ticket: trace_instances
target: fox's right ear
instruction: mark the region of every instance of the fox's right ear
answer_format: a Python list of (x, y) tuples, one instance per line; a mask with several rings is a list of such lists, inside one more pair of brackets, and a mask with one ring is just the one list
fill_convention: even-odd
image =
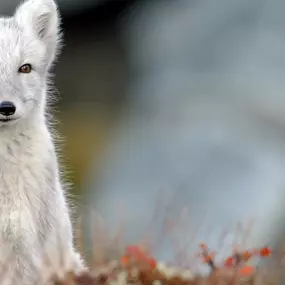
[(46, 57), (50, 64), (52, 62), (56, 53), (60, 40), (59, 14), (57, 6), (54, 0), (27, 0), (20, 5), (15, 12), (14, 16), (19, 25), (25, 29), (30, 29), (31, 34), (32, 33), (40, 40), (46, 45), (47, 51)]

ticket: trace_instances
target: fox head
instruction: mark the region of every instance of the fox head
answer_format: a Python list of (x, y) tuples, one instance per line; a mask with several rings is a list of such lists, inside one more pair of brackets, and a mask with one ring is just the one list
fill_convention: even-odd
[(59, 16), (57, 6), (53, 0), (27, 0), (18, 7), (12, 17), (4, 17), (0, 18), (0, 117), (0, 128), (7, 128), (22, 121), (28, 120), (34, 116), (44, 116), (46, 101), (46, 95), (47, 83), (50, 68), (59, 50), (60, 44), (60, 39)]

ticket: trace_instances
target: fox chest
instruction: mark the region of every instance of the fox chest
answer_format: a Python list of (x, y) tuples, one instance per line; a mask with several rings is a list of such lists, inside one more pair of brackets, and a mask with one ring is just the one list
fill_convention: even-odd
[(43, 199), (42, 195), (44, 186), (40, 183), (44, 181), (44, 172), (40, 167), (36, 168), (32, 168), (27, 164), (22, 163), (18, 161), (18, 163), (7, 163), (7, 161), (0, 165), (0, 242), (13, 242), (29, 240), (32, 242), (36, 237), (40, 223), (41, 211), (43, 211)]

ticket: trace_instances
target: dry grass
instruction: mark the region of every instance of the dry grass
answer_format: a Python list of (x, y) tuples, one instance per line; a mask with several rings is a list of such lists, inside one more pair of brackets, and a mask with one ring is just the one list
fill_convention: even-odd
[(230, 268), (227, 268), (223, 266), (214, 268), (208, 276), (201, 276), (193, 274), (190, 270), (169, 268), (159, 262), (151, 263), (142, 256), (141, 259), (134, 259), (133, 262), (127, 263), (122, 262), (124, 258), (119, 261), (116, 261), (97, 268), (91, 268), (90, 271), (85, 273), (80, 276), (76, 276), (71, 273), (67, 275), (67, 279), (60, 282), (55, 282), (56, 285), (74, 285), (121, 284), (147, 284), (151, 285), (160, 284), (170, 285), (203, 284), (219, 284), (224, 285), (231, 284), (263, 284), (267, 285), (278, 284), (278, 280), (277, 275), (266, 271), (261, 268), (255, 268), (249, 272), (244, 272), (247, 274), (241, 274), (241, 270), (245, 266), (234, 266)]
[[(54, 285), (97, 285), (101, 284), (124, 285), (128, 284), (141, 285), (162, 285), (210, 284), (233, 285), (243, 284), (248, 285), (274, 285), (280, 283), (282, 270), (282, 254), (266, 246), (261, 248), (249, 249), (244, 249), (233, 248), (232, 254), (226, 258), (221, 264), (216, 263), (215, 258), (215, 252), (213, 252), (203, 243), (200, 244), (200, 250), (197, 254), (196, 259), (197, 263), (202, 262), (211, 269), (210, 275), (204, 276), (197, 274), (191, 270), (191, 264), (188, 269), (168, 266), (159, 261), (154, 259), (151, 255), (151, 247), (149, 247), (149, 240), (145, 237), (135, 245), (131, 245), (124, 248), (122, 243), (124, 228), (123, 224), (119, 229), (117, 234), (112, 239), (102, 228), (102, 219), (99, 218), (93, 229), (93, 239), (97, 249), (94, 249), (89, 271), (76, 277), (73, 273), (68, 273), (66, 280), (59, 281), (55, 281)], [(167, 234), (172, 231), (175, 226), (172, 221), (165, 219), (164, 224), (163, 234)], [(257, 266), (251, 264), (252, 259), (265, 259), (269, 261), (263, 266)], [(84, 251), (82, 240), (82, 233), (79, 229), (77, 233), (77, 242), (80, 250)], [(247, 230), (244, 235), (248, 235)]]

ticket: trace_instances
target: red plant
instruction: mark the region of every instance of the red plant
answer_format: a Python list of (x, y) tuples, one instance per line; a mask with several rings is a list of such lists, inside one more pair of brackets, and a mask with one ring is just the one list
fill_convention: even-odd
[(202, 243), (200, 245), (201, 252), (199, 253), (202, 258), (202, 262), (208, 264), (213, 272), (217, 269), (228, 268), (234, 268), (238, 269), (238, 274), (243, 277), (247, 277), (252, 276), (256, 268), (252, 266), (245, 264), (254, 256), (262, 258), (267, 257), (271, 255), (271, 251), (269, 247), (264, 247), (260, 249), (256, 249), (243, 251), (239, 251), (235, 248), (232, 255), (226, 258), (222, 266), (223, 267), (217, 267), (214, 261), (215, 252), (210, 251), (206, 244)]
[(212, 271), (216, 269), (215, 261), (214, 263), (214, 258), (216, 254), (215, 252), (210, 251), (206, 244), (205, 243), (201, 243), (200, 246), (201, 252), (199, 254), (202, 258), (202, 262), (209, 265)]
[(143, 264), (148, 266), (152, 269), (154, 269), (156, 266), (156, 260), (152, 257), (150, 256), (148, 252), (144, 250), (138, 245), (129, 245), (131, 246), (127, 246), (125, 250), (125, 254), (122, 256), (120, 261), (122, 266), (128, 266), (135, 263), (136, 264)]

